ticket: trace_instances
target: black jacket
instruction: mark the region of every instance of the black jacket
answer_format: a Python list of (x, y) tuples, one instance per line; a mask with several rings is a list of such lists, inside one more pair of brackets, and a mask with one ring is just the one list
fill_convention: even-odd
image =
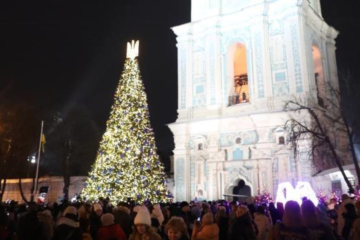
[(228, 232), (228, 236), (227, 240), (256, 240), (256, 237), (254, 232), (252, 223), (249, 214), (245, 214), (235, 219), (231, 225)]

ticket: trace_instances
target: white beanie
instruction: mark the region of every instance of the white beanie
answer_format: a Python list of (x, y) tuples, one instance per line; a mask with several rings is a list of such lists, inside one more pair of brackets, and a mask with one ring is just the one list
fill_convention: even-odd
[(98, 210), (102, 210), (102, 206), (98, 203), (95, 203), (93, 206), (94, 211)]
[(138, 205), (134, 207), (133, 212), (136, 212), (137, 213), (143, 210), (144, 211), (148, 211), (147, 207), (143, 205)]
[(71, 214), (76, 215), (77, 213), (77, 212), (76, 208), (72, 206), (68, 206), (65, 210), (63, 214), (65, 217), (67, 214)]
[(149, 212), (146, 210), (140, 210), (137, 214), (134, 220), (134, 224), (137, 225), (142, 224), (146, 225), (151, 226), (151, 218)]
[(109, 213), (107, 213), (101, 216), (101, 221), (103, 226), (108, 226), (114, 224), (114, 218), (113, 214)]
[(160, 226), (161, 226), (164, 220), (164, 216), (163, 215), (159, 204), (155, 204), (154, 206), (153, 204), (153, 209), (151, 217), (153, 217), (157, 218), (158, 222), (159, 220)]

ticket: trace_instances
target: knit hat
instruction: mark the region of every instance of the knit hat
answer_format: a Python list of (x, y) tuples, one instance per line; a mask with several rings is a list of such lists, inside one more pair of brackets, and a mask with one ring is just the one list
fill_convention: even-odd
[(94, 211), (101, 210), (102, 212), (102, 207), (99, 203), (95, 203), (93, 206)]
[(107, 213), (101, 216), (101, 221), (103, 226), (108, 226), (114, 224), (114, 218), (113, 214), (109, 213)]
[(63, 214), (65, 217), (67, 214), (71, 214), (76, 215), (77, 213), (77, 212), (76, 208), (72, 206), (68, 206), (65, 210)]
[(159, 204), (154, 204), (153, 206), (153, 210), (151, 216), (152, 217), (156, 218), (159, 222), (159, 223), (161, 226), (164, 220), (164, 216), (163, 215)]
[(134, 220), (134, 224), (137, 225), (142, 224), (146, 225), (151, 226), (151, 218), (149, 212), (146, 210), (140, 210), (137, 214)]
[(146, 211), (148, 210), (146, 206), (142, 205), (138, 205), (134, 207), (133, 212), (136, 212), (137, 213), (143, 210)]

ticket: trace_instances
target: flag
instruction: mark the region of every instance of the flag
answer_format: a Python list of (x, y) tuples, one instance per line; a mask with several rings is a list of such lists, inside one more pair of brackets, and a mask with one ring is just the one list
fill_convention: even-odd
[(42, 134), (41, 139), (41, 146), (42, 152), (45, 152), (45, 147), (46, 141), (45, 136), (46, 135)]

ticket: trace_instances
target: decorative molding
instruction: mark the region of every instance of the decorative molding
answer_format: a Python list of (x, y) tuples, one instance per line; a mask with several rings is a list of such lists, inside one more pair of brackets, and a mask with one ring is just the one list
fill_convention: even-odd
[(220, 136), (219, 143), (220, 147), (229, 147), (235, 145), (235, 139), (239, 136), (242, 140), (241, 144), (244, 145), (254, 144), (258, 142), (258, 135), (256, 131), (257, 130), (251, 130), (249, 131), (235, 132), (225, 133), (221, 133)]
[(299, 28), (297, 24), (292, 24), (290, 27), (291, 35), (292, 47), (294, 63), (295, 85), (296, 83), (296, 92), (299, 93), (303, 92), (303, 87), (302, 74), (300, 57), (300, 53), (299, 38), (298, 34)]

